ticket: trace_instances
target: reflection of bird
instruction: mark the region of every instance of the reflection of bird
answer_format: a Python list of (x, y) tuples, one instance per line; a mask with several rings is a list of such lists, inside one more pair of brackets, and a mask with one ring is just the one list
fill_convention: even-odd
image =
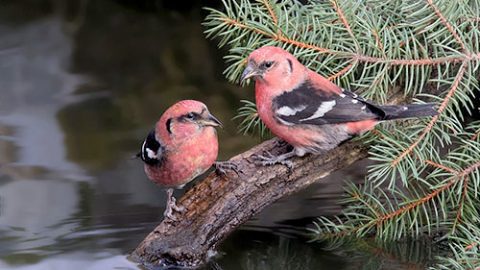
[(295, 151), (275, 157), (271, 155), (267, 156), (260, 156), (263, 164), (271, 164), (280, 163), (290, 166), (291, 162), (286, 159), (294, 155), (302, 156), (306, 153), (319, 153), (333, 148), (343, 141), (355, 135), (372, 129), (379, 121), (415, 117), (433, 116), (437, 114), (433, 104), (387, 105), (379, 105), (363, 99), (357, 95), (339, 87), (322, 76), (302, 65), (293, 55), (278, 47), (266, 46), (253, 51), (248, 58), (248, 64), (243, 73), (241, 79), (253, 78), (255, 82), (256, 104), (259, 116), (266, 125), (273, 133), (293, 146)]
[(138, 155), (144, 162), (144, 169), (149, 179), (160, 186), (168, 187), (167, 192), (168, 199), (164, 216), (173, 220), (172, 210), (179, 211), (184, 211), (185, 209), (176, 205), (173, 195), (173, 188), (181, 188), (187, 183), (210, 168), (217, 158), (218, 150), (218, 142), (215, 127), (222, 125), (214, 116), (210, 114), (207, 108), (203, 103), (192, 100), (184, 100), (175, 104), (166, 110), (156, 124), (155, 129), (149, 133), (142, 145), (141, 151)]

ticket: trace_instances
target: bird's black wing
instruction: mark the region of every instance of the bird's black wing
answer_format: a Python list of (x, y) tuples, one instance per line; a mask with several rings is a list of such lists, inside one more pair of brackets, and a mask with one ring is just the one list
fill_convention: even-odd
[(153, 131), (150, 131), (143, 143), (140, 151), (137, 155), (137, 157), (140, 157), (146, 164), (151, 165), (159, 165), (162, 163), (164, 156), (164, 148), (161, 143), (156, 138), (155, 134), (155, 130), (151, 130)]
[(296, 125), (300, 124), (315, 125), (333, 124), (351, 122), (372, 119), (381, 119), (385, 116), (385, 112), (381, 108), (381, 107), (367, 101), (355, 94), (345, 90), (339, 94), (323, 91), (314, 87), (312, 84), (307, 81), (292, 91), (285, 92), (273, 100), (272, 107), (275, 117), (281, 124), (288, 125)]

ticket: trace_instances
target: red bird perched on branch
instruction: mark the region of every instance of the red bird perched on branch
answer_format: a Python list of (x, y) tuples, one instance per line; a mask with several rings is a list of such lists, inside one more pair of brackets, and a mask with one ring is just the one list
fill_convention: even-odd
[(172, 210), (179, 211), (185, 211), (182, 207), (177, 206), (173, 195), (173, 188), (181, 188), (196, 177), (210, 168), (214, 163), (218, 170), (223, 170), (223, 163), (215, 163), (218, 152), (218, 142), (215, 127), (220, 126), (220, 121), (210, 114), (205, 104), (194, 100), (184, 100), (175, 104), (166, 110), (156, 124), (155, 129), (151, 131), (143, 142), (140, 153), (137, 154), (144, 162), (144, 170), (149, 179), (160, 186), (167, 187), (167, 204), (164, 216), (173, 220)]
[(265, 124), (273, 133), (293, 146), (294, 151), (278, 156), (260, 156), (264, 165), (279, 163), (291, 166), (291, 162), (287, 159), (295, 155), (302, 156), (307, 153), (313, 153), (317, 154), (331, 149), (353, 136), (372, 129), (379, 121), (416, 117), (432, 116), (437, 114), (433, 104), (385, 105), (379, 105), (364, 99), (353, 93), (341, 88), (322, 76), (302, 65), (293, 55), (279, 47), (267, 46), (253, 51), (248, 58), (248, 63), (241, 77), (242, 81), (252, 77), (255, 81), (255, 90), (257, 111), (260, 117)]

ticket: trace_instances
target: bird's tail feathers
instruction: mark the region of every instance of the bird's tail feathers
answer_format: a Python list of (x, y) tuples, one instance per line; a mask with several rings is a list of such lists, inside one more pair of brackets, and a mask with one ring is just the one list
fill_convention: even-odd
[(387, 120), (407, 118), (412, 118), (423, 117), (434, 116), (438, 114), (435, 103), (426, 103), (424, 104), (420, 104), (398, 105), (385, 105), (380, 107), (385, 114), (384, 119), (382, 120)]

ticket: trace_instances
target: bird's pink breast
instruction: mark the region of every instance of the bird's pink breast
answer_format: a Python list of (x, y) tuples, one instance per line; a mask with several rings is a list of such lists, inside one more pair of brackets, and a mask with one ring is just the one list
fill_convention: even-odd
[(312, 129), (300, 128), (297, 126), (289, 126), (278, 123), (273, 114), (272, 103), (273, 97), (268, 94), (274, 91), (265, 91), (269, 89), (264, 89), (264, 85), (257, 82), (256, 85), (256, 104), (259, 116), (272, 133), (278, 137), (284, 140), (290, 144), (295, 147), (308, 147), (312, 145), (319, 133)]
[(206, 127), (202, 132), (186, 140), (180, 145), (173, 149), (168, 149), (164, 161), (161, 167), (145, 165), (145, 171), (149, 179), (159, 185), (167, 187), (174, 187), (181, 186), (189, 182), (210, 168), (217, 158), (218, 152), (218, 142), (216, 132), (213, 127)]

